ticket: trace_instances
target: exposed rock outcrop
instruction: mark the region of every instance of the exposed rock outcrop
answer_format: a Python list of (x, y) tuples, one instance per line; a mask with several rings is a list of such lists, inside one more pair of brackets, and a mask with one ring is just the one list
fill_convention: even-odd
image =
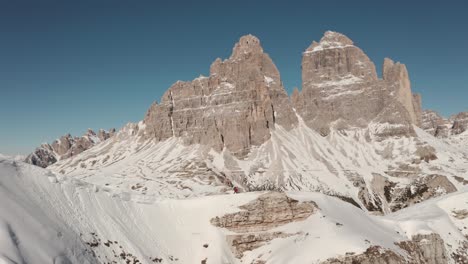
[(260, 196), (255, 200), (239, 208), (244, 210), (242, 211), (220, 217), (216, 217), (211, 220), (212, 225), (223, 228), (236, 232), (256, 232), (265, 231), (292, 222), (305, 220), (317, 210), (317, 205), (312, 202), (300, 202), (288, 197), (286, 194), (278, 192), (271, 192)]
[(431, 110), (424, 110), (422, 117), (422, 128), (427, 132), (439, 138), (447, 138), (453, 135), (457, 135), (463, 133), (468, 130), (468, 112), (462, 112), (455, 115), (447, 119), (443, 117), (436, 112)]
[(450, 121), (446, 119), (440, 115), (436, 112), (431, 110), (424, 110), (422, 116), (422, 123), (421, 128), (423, 129), (430, 134), (435, 136), (438, 137), (447, 137), (449, 136), (450, 126)]
[(402, 188), (395, 187), (391, 183), (386, 189), (388, 193), (386, 194), (387, 201), (390, 205), (391, 211), (397, 211), (403, 208), (409, 207), (411, 205), (422, 202), (429, 199), (440, 196), (457, 191), (456, 187), (444, 176), (440, 175), (429, 175), (429, 176), (418, 178), (408, 185)]
[(218, 151), (226, 148), (234, 154), (241, 157), (248, 153), (252, 146), (260, 145), (270, 138), (270, 132), (274, 129), (276, 124), (280, 125), (289, 130), (297, 124), (297, 119), (292, 109), (288, 96), (283, 87), (278, 70), (268, 55), (264, 53), (259, 40), (250, 34), (241, 38), (234, 48), (231, 57), (226, 60), (216, 59), (210, 67), (210, 77), (201, 77), (189, 82), (176, 82), (163, 96), (160, 104), (154, 103), (148, 111), (144, 121), (146, 125), (145, 136), (159, 140), (163, 140), (173, 136), (182, 137), (187, 144), (194, 144), (198, 143), (212, 147)]
[(100, 129), (97, 134), (93, 130), (89, 129), (82, 137), (73, 137), (69, 134), (63, 136), (51, 143), (52, 144), (44, 143), (33, 152), (26, 157), (25, 162), (45, 168), (46, 167), (60, 160), (69, 158), (78, 154), (111, 137), (115, 134), (115, 128), (108, 131)]
[(443, 239), (437, 234), (433, 234), (423, 235), (419, 234), (412, 237), (411, 241), (403, 241), (397, 245), (407, 252), (410, 257), (409, 257), (408, 263), (434, 264), (438, 264), (449, 263), (449, 261), (445, 247)]
[(402, 104), (409, 114), (411, 123), (418, 125), (421, 125), (421, 118), (420, 113), (422, 112), (421, 107), (421, 97), (416, 95), (416, 99), (411, 90), (411, 86), (407, 69), (405, 65), (398, 62), (396, 63), (389, 58), (385, 58), (383, 66), (383, 79), (387, 84), (389, 86), (392, 93), (395, 93), (396, 99)]
[(451, 120), (453, 120), (452, 131), (452, 133), (457, 135), (462, 133), (468, 130), (468, 112), (462, 112), (452, 117)]
[(400, 242), (397, 245), (408, 255), (404, 256), (397, 252), (377, 246), (369, 247), (364, 253), (356, 255), (350, 255), (340, 258), (333, 258), (321, 263), (326, 264), (352, 264), (356, 263), (367, 264), (405, 264), (409, 263), (414, 264), (439, 264), (450, 263), (444, 246), (444, 242), (438, 234), (431, 234), (427, 235), (419, 235), (413, 236), (412, 240)]
[(211, 223), (219, 228), (225, 228), (238, 234), (232, 235), (227, 235), (227, 241), (231, 246), (233, 252), (238, 258), (242, 257), (245, 251), (249, 251), (262, 246), (266, 243), (274, 239), (288, 237), (297, 234), (289, 234), (281, 232), (268, 232), (268, 230), (293, 222), (305, 220), (315, 212), (318, 208), (314, 202), (300, 202), (288, 197), (285, 193), (271, 192), (262, 195), (253, 201), (240, 207), (243, 211), (222, 216), (211, 219)]
[(398, 135), (414, 135), (412, 124), (420, 124), (420, 97), (412, 95), (407, 69), (403, 64), (395, 63), (389, 59), (385, 59), (383, 80), (378, 79), (374, 64), (361, 49), (355, 46), (350, 39), (339, 33), (327, 31), (319, 43), (315, 42), (303, 53), (302, 66), (302, 92), (294, 91), (292, 101), (295, 108), (304, 120), (308, 126), (315, 129), (324, 135), (328, 134), (331, 126), (339, 129), (349, 127), (367, 127), (370, 123), (386, 124), (376, 133), (384, 137)]
[(374, 175), (373, 179), (370, 184), (371, 188), (369, 189), (362, 183), (360, 187), (359, 198), (368, 211), (380, 214), (384, 214), (396, 211), (427, 200), (433, 198), (457, 191), (456, 187), (448, 180), (446, 176), (438, 175), (430, 175), (423, 177), (413, 176), (417, 177), (407, 184), (401, 185), (389, 180), (389, 179), (380, 175)]
[(422, 98), (421, 94), (414, 93), (413, 96), (413, 103), (414, 111), (416, 119), (416, 124), (420, 127), (422, 126), (423, 120)]

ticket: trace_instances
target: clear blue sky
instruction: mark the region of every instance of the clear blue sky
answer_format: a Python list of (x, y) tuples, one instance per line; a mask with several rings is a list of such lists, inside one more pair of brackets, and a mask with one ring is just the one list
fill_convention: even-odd
[(409, 69), (414, 91), (422, 93), (424, 107), (436, 110), (447, 116), (468, 109), (468, 5), (463, 1), (379, 1), (221, 1), (69, 0), (0, 0), (0, 154), (27, 153), (42, 142), (48, 142), (66, 133), (81, 134), (88, 128), (101, 128), (120, 127), (126, 123), (141, 120), (152, 102), (159, 99), (165, 90), (177, 80), (190, 80), (201, 74), (207, 75), (212, 61), (217, 57), (227, 58), (239, 36), (250, 33), (260, 38), (265, 51), (269, 53), (280, 70), (285, 86), (289, 92), (301, 83), (301, 53), (314, 40), (319, 40), (326, 29), (345, 33), (370, 56), (380, 70), (384, 56), (405, 63)]

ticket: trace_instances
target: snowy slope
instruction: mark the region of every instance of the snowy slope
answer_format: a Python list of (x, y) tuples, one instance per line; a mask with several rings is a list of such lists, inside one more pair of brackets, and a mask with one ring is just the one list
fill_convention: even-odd
[(41, 204), (51, 198), (46, 193), (41, 193), (38, 188), (54, 188), (48, 179), (56, 179), (49, 172), (43, 171), (31, 166), (25, 174), (20, 167), (26, 166), (11, 160), (5, 160), (4, 155), (0, 160), (0, 259), (0, 263), (95, 263), (96, 261), (76, 233), (71, 231), (57, 216), (55, 211), (60, 208), (49, 208), (45, 212), (41, 208)]
[[(1, 232), (3, 238), (0, 247), (0, 256), (5, 263), (51, 263), (53, 259), (61, 263), (103, 263), (114, 261), (125, 264), (128, 259), (133, 263), (137, 260), (142, 263), (198, 263), (206, 258), (209, 263), (240, 263), (231, 250), (226, 238), (233, 232), (211, 225), (210, 220), (214, 217), (241, 211), (239, 207), (259, 197), (263, 192), (208, 196), (188, 199), (142, 199), (141, 195), (127, 193), (88, 183), (66, 176), (61, 176), (36, 167), (3, 159), (0, 164), (0, 184)], [(314, 201), (320, 209), (305, 220), (276, 227), (271, 231), (295, 234), (289, 237), (273, 239), (265, 245), (245, 253), (242, 259), (243, 263), (250, 263), (254, 260), (263, 260), (269, 263), (315, 263), (350, 252), (358, 254), (375, 245), (402, 253), (394, 243), (410, 239), (412, 235), (419, 233), (438, 232), (451, 246), (446, 249), (450, 252), (455, 252), (466, 234), (467, 218), (461, 219), (454, 217), (454, 213), (468, 208), (468, 195), (465, 191), (432, 200), (388, 216), (373, 216), (362, 210), (337, 198), (324, 195), (320, 193), (288, 192), (288, 196), (299, 201)]]
[[(437, 139), (420, 129), (415, 127), (419, 137), (405, 137), (382, 139), (372, 136), (382, 129), (382, 125), (374, 124), (365, 129), (359, 128), (344, 131), (334, 130), (325, 138), (308, 127), (300, 120), (298, 127), (290, 131), (277, 126), (270, 139), (264, 144), (253, 149), (246, 159), (240, 160), (225, 150), (219, 153), (200, 145), (184, 145), (180, 138), (173, 138), (157, 143), (140, 139), (137, 132), (144, 124), (131, 124), (124, 128), (113, 138), (81, 154), (59, 162), (49, 167), (53, 171), (120, 192), (139, 194), (146, 200), (195, 197), (215, 194), (230, 193), (232, 184), (246, 191), (272, 189), (306, 191), (317, 191), (329, 194), (348, 197), (359, 203), (366, 202), (365, 207), (376, 207), (384, 213), (391, 212), (390, 205), (384, 198), (383, 187), (377, 190), (381, 184), (376, 182), (384, 179), (400, 192), (418, 180), (430, 175), (442, 175), (457, 190), (464, 188), (463, 183), (453, 177), (468, 180), (468, 156), (465, 148)], [(436, 158), (425, 161), (420, 151), (435, 152)]]

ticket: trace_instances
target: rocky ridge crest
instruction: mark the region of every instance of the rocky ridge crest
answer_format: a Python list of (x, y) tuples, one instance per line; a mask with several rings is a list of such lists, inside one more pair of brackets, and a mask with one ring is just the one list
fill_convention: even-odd
[(88, 129), (84, 135), (80, 137), (74, 137), (69, 134), (67, 134), (57, 139), (51, 144), (47, 143), (42, 144), (40, 147), (36, 148), (34, 152), (30, 154), (26, 157), (25, 162), (45, 168), (61, 159), (66, 159), (70, 157), (75, 156), (101, 142), (105, 141), (115, 134), (115, 128), (108, 131), (101, 129), (96, 133), (92, 129)]

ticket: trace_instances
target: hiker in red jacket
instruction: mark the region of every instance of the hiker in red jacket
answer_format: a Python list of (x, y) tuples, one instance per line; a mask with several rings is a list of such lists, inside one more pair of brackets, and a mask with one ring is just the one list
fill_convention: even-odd
[(233, 188), (235, 194), (236, 192), (236, 194), (239, 193), (239, 190), (237, 186)]

